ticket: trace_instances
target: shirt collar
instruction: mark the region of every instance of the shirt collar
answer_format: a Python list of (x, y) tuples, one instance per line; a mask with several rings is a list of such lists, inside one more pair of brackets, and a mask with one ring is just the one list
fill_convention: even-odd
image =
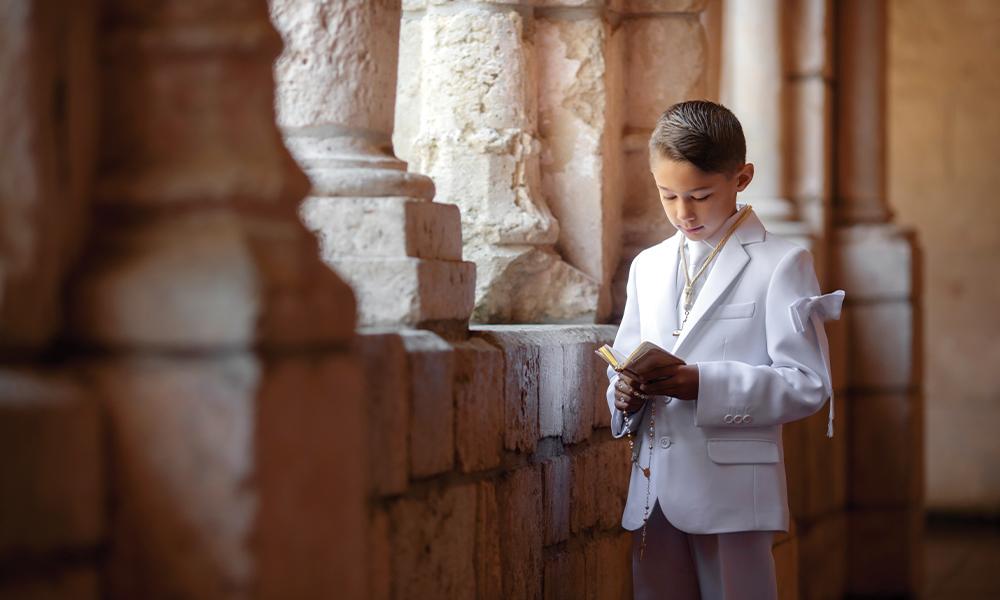
[(729, 217), (710, 238), (696, 242), (693, 242), (685, 237), (685, 241), (690, 249), (693, 243), (701, 243), (713, 248), (718, 244), (732, 225), (737, 219), (741, 213), (741, 211), (746, 204), (744, 203), (737, 203), (736, 208), (736, 212)]

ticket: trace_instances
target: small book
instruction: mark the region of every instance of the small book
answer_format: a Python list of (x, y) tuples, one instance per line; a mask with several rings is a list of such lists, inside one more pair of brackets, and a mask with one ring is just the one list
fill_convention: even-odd
[(655, 344), (648, 341), (644, 341), (627, 356), (606, 344), (594, 352), (600, 356), (618, 373), (624, 373), (631, 377), (640, 381), (644, 381), (643, 373), (648, 373), (653, 370), (665, 366), (686, 364), (683, 360)]

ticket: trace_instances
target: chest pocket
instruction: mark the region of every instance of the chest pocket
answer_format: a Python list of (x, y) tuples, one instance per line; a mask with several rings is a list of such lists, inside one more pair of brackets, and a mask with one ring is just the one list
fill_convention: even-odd
[(755, 312), (755, 302), (751, 301), (752, 302), (720, 305), (710, 314), (709, 318), (714, 320), (723, 319), (734, 319), (749, 318), (753, 316)]

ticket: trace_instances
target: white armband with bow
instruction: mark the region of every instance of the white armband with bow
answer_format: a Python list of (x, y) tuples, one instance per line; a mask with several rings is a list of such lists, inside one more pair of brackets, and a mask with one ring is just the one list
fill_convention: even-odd
[(832, 438), (833, 434), (834, 402), (832, 384), (832, 375), (830, 361), (823, 326), (823, 320), (839, 320), (845, 293), (842, 289), (833, 292), (821, 295), (802, 298), (792, 303), (789, 308), (792, 321), (796, 331), (803, 334), (806, 330), (807, 324), (811, 322), (815, 324), (818, 335), (822, 334), (819, 340), (821, 353), (827, 370), (826, 382), (829, 400), (829, 412), (827, 436)]

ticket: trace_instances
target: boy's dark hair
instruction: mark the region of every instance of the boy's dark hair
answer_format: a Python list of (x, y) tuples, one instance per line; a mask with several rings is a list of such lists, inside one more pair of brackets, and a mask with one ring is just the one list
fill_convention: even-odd
[(649, 142), (651, 156), (655, 153), (672, 160), (689, 162), (703, 171), (731, 174), (745, 164), (746, 142), (740, 122), (728, 108), (713, 102), (702, 100), (692, 100), (675, 104), (666, 110), (657, 121)]

